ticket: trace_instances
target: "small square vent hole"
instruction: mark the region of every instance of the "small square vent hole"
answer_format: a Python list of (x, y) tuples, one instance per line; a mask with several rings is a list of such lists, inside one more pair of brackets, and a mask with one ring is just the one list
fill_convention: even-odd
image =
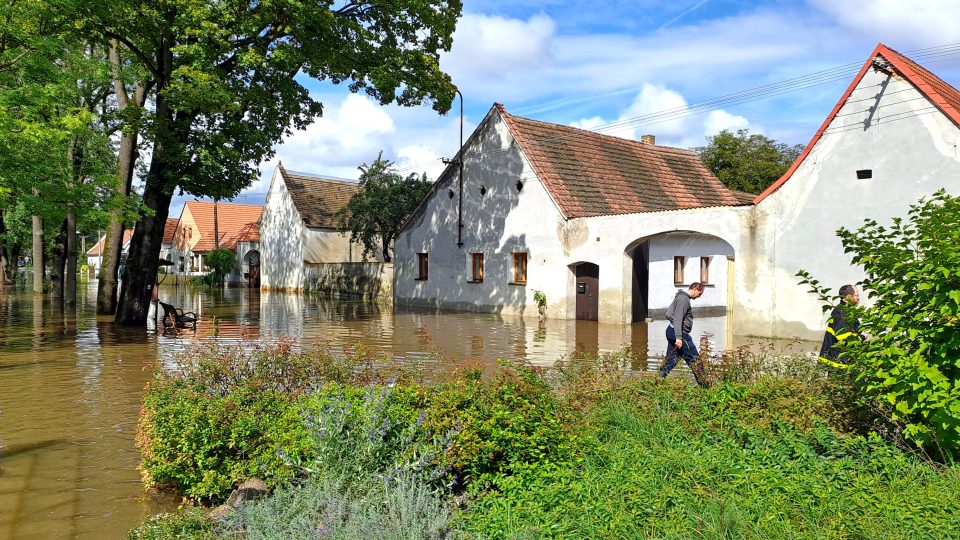
[(857, 179), (863, 180), (864, 179), (871, 179), (872, 177), (872, 170), (870, 169), (865, 169), (861, 170), (857, 170), (856, 173)]

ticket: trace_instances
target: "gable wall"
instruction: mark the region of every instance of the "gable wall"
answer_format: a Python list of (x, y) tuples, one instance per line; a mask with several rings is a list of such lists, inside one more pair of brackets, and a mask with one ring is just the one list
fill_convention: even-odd
[(260, 234), (261, 268), (261, 289), (281, 289), (298, 290), (303, 288), (303, 237), (305, 228), (279, 172), (275, 171), (261, 217)]
[[(551, 300), (549, 307), (552, 316), (561, 316), (565, 309), (564, 301), (554, 301), (565, 297), (566, 271), (562, 246), (564, 220), (518, 148), (500, 116), (493, 113), (464, 150), (463, 215), (463, 247), (457, 247), (458, 201), (458, 173), (455, 165), (449, 168), (420, 210), (400, 233), (395, 243), (395, 294), (398, 303), (414, 304), (518, 315), (536, 316), (537, 310), (532, 298), (534, 289), (542, 289)], [(527, 286), (513, 284), (513, 252), (528, 253)], [(484, 278), (482, 283), (470, 283), (471, 271), (470, 253), (484, 253)], [(417, 281), (417, 252), (429, 255), (429, 278), (425, 281)], [(522, 191), (515, 188), (518, 181), (523, 183)]]
[[(887, 224), (893, 216), (906, 216), (909, 205), (945, 186), (950, 193), (960, 193), (960, 133), (955, 125), (904, 79), (892, 76), (869, 70), (804, 161), (782, 187), (762, 200), (744, 220), (742, 243), (748, 248), (745, 267), (750, 269), (738, 282), (736, 294), (741, 311), (739, 333), (787, 337), (794, 336), (819, 338), (826, 318), (815, 298), (794, 276), (799, 269), (806, 269), (824, 285), (836, 291), (841, 285), (863, 279), (862, 271), (853, 267), (834, 231), (842, 227), (856, 230), (868, 217)], [(856, 170), (872, 169), (873, 179), (857, 180)]]

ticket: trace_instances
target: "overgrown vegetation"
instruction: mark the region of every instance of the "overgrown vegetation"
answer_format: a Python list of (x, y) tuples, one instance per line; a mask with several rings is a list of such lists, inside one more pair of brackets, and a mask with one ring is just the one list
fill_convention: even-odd
[(270, 497), (244, 504), (217, 524), (190, 509), (150, 521), (131, 533), (131, 538), (158, 538), (161, 531), (183, 531), (183, 537), (238, 536), (257, 538), (326, 537), (335, 538), (748, 537), (779, 538), (873, 537), (895, 531), (903, 537), (921, 537), (960, 527), (960, 497), (954, 488), (960, 478), (953, 467), (941, 469), (885, 440), (866, 423), (848, 421), (855, 408), (842, 383), (830, 380), (812, 359), (774, 360), (768, 353), (742, 350), (718, 355), (706, 364), (714, 385), (704, 390), (685, 380), (654, 380), (629, 372), (633, 359), (627, 351), (599, 356), (577, 352), (547, 372), (508, 363), (489, 370), (465, 369), (427, 385), (416, 371), (359, 348), (339, 355), (323, 347), (302, 353), (283, 343), (251, 350), (217, 347), (185, 354), (173, 371), (158, 372), (148, 389), (138, 441), (144, 453), (143, 469), (148, 480), (206, 502), (221, 501), (246, 476), (260, 476), (276, 489)]
[[(869, 338), (861, 339), (855, 334), (841, 341), (841, 359), (849, 365), (848, 373), (864, 396), (885, 409), (893, 421), (904, 424), (904, 435), (939, 459), (956, 461), (960, 456), (960, 300), (960, 199), (941, 192), (912, 206), (906, 219), (895, 218), (888, 227), (869, 219), (856, 231), (841, 229), (838, 233), (846, 252), (852, 253), (852, 262), (862, 267), (868, 278), (859, 283), (870, 300), (868, 307), (852, 307), (851, 311), (860, 321), (860, 328)], [(802, 270), (799, 275), (823, 301), (825, 312), (831, 308), (830, 290)]]

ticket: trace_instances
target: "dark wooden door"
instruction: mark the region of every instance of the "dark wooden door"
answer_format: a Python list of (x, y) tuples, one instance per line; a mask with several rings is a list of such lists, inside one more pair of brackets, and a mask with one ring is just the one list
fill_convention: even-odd
[(591, 263), (581, 263), (576, 268), (576, 319), (581, 320), (598, 320), (598, 285), (599, 269), (598, 265)]

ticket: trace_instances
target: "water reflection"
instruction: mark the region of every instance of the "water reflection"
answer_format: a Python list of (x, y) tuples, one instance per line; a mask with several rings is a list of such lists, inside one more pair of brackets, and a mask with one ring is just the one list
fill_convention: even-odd
[[(26, 293), (0, 293), (0, 442), (0, 538), (119, 538), (144, 517), (171, 504), (144, 496), (137, 469), (138, 457), (133, 440), (143, 390), (154, 365), (199, 342), (214, 340), (231, 345), (290, 336), (303, 348), (322, 341), (338, 348), (364, 343), (374, 351), (423, 364), (427, 370), (445, 370), (464, 364), (492, 365), (500, 358), (523, 360), (547, 367), (578, 348), (595, 353), (614, 352), (626, 347), (634, 354), (634, 370), (656, 370), (663, 351), (665, 321), (627, 326), (584, 321), (535, 320), (489, 314), (446, 313), (431, 310), (397, 309), (374, 303), (328, 300), (298, 295), (242, 289), (208, 292), (162, 285), (160, 299), (201, 317), (196, 330), (167, 334), (148, 334), (144, 330), (115, 327), (111, 317), (95, 316), (96, 282), (84, 288), (81, 302), (75, 308), (54, 309), (46, 299)], [(697, 332), (711, 332), (717, 350), (730, 344), (725, 317), (697, 318)]]

